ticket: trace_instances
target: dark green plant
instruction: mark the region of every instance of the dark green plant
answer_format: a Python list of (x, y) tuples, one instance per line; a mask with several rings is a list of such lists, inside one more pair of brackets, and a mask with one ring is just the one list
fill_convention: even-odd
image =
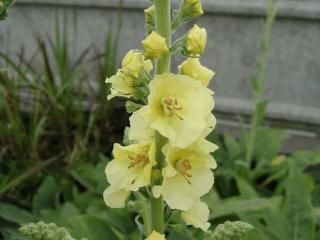
[(13, 0), (0, 0), (0, 21), (5, 19), (8, 15), (8, 8), (13, 4)]

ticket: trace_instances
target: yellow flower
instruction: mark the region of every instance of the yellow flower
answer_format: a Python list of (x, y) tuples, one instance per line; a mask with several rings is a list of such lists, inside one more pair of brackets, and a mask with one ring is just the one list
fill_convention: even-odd
[(112, 208), (124, 208), (125, 206), (125, 202), (128, 197), (130, 193), (130, 191), (123, 189), (118, 189), (111, 186), (104, 191), (103, 196), (106, 205)]
[(200, 197), (209, 192), (214, 182), (214, 178), (211, 169), (217, 168), (216, 162), (210, 153), (216, 150), (217, 146), (203, 139), (199, 139), (198, 141), (184, 149), (178, 148), (173, 148), (167, 144), (163, 150), (166, 156), (166, 166), (163, 170), (163, 175), (164, 179), (161, 186), (154, 186), (153, 193), (156, 198), (162, 195), (168, 206), (172, 209), (177, 209), (185, 211), (189, 210), (195, 203), (199, 201)]
[(201, 16), (204, 12), (203, 13), (202, 5), (200, 0), (184, 0), (182, 9), (186, 16), (194, 18), (197, 17)]
[(163, 234), (161, 234), (155, 231), (153, 231), (146, 240), (166, 240), (165, 237), (165, 235)]
[(164, 38), (154, 31), (152, 33), (147, 36), (147, 38), (142, 41), (142, 43), (144, 47), (144, 52), (146, 57), (149, 58), (158, 58), (164, 53), (168, 52), (169, 50), (166, 44), (166, 39)]
[(129, 98), (133, 95), (135, 88), (134, 84), (141, 74), (142, 71), (149, 73), (153, 68), (152, 62), (149, 60), (145, 60), (143, 53), (135, 50), (130, 50), (126, 55), (122, 61), (122, 68), (118, 70), (117, 74), (111, 77), (106, 79), (106, 83), (111, 83), (111, 93), (108, 97), (108, 100), (119, 96)]
[(158, 131), (161, 135), (168, 138), (172, 146), (185, 147), (198, 139), (203, 133), (207, 126), (207, 118), (210, 114), (214, 106), (214, 102), (212, 96), (212, 91), (202, 86), (199, 82), (192, 79), (187, 76), (181, 75), (177, 75), (169, 73), (164, 73), (166, 74), (158, 75), (149, 83), (150, 92), (148, 99), (148, 105), (144, 106), (138, 111), (148, 127)]
[(135, 141), (139, 142), (142, 141), (146, 141), (152, 139), (154, 135), (154, 130), (148, 127), (146, 123), (140, 114), (140, 113), (141, 112), (137, 111), (133, 113), (130, 118), (130, 123), (129, 138), (131, 141)]
[(196, 80), (199, 80), (202, 84), (204, 87), (208, 86), (210, 80), (214, 77), (215, 73), (209, 69), (201, 65), (199, 58), (188, 58), (187, 60), (182, 63), (179, 67), (180, 73), (184, 75), (186, 75)]
[(193, 225), (194, 227), (202, 229), (203, 231), (207, 231), (210, 226), (210, 223), (208, 223), (209, 214), (210, 212), (208, 206), (204, 203), (200, 201), (199, 201), (193, 205), (189, 210), (182, 212), (182, 218), (186, 223), (188, 225)]
[(195, 24), (192, 29), (188, 32), (186, 40), (187, 49), (190, 54), (194, 56), (197, 56), (203, 53), (206, 46), (207, 40), (207, 33), (205, 28), (201, 28), (197, 25)]
[(108, 181), (113, 188), (119, 189), (123, 189), (131, 191), (137, 191), (141, 187), (149, 185), (151, 180), (151, 174), (152, 168), (155, 164), (155, 147), (154, 143), (150, 141), (146, 141), (141, 143), (129, 145), (130, 146), (122, 146), (115, 143), (113, 151), (114, 159), (110, 162), (108, 164), (105, 171)]
[(110, 83), (112, 84), (110, 90), (111, 92), (109, 96), (108, 94), (108, 100), (109, 100), (115, 97), (120, 96), (124, 97), (129, 98), (132, 96), (134, 90), (133, 86), (134, 80), (131, 76), (128, 76), (122, 73), (121, 70), (118, 70), (117, 74), (108, 79), (106, 79), (106, 83)]

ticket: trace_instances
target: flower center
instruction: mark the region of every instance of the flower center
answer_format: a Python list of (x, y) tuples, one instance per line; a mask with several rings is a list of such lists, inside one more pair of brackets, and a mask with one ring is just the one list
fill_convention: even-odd
[(170, 97), (166, 97), (162, 98), (161, 103), (162, 108), (164, 113), (167, 117), (171, 117), (176, 116), (180, 119), (182, 120), (182, 118), (177, 112), (182, 110), (183, 109), (182, 106), (180, 106), (176, 98), (169, 96)]
[(145, 153), (139, 153), (135, 155), (131, 155), (129, 156), (130, 162), (130, 166), (129, 164), (128, 168), (133, 168), (138, 166), (142, 166), (146, 165), (149, 161), (148, 155)]
[(176, 170), (188, 181), (189, 184), (190, 182), (189, 178), (193, 177), (192, 176), (190, 172), (192, 168), (190, 161), (187, 159), (181, 159), (177, 161), (175, 165)]

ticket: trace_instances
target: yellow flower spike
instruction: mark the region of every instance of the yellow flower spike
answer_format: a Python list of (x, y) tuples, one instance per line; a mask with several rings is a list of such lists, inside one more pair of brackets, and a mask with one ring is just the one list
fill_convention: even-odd
[(210, 226), (210, 223), (208, 223), (209, 215), (209, 211), (210, 213), (208, 206), (204, 203), (200, 201), (196, 203), (187, 211), (181, 213), (182, 218), (188, 226), (189, 225), (193, 225), (194, 227), (202, 229), (203, 231), (207, 231)]
[(123, 59), (122, 62), (122, 71), (125, 75), (135, 77), (133, 78), (138, 78), (143, 69), (144, 65), (144, 57), (142, 53), (135, 50), (130, 50)]
[(165, 235), (163, 234), (161, 234), (155, 231), (153, 231), (148, 237), (146, 240), (166, 240)]
[(154, 196), (157, 198), (161, 195), (171, 209), (177, 209), (185, 211), (189, 210), (193, 205), (199, 201), (200, 197), (209, 192), (214, 182), (214, 177), (211, 170), (217, 167), (215, 160), (210, 153), (216, 150), (217, 146), (203, 139), (199, 139), (198, 141), (184, 149), (178, 148), (173, 148), (169, 145), (166, 145), (163, 150), (166, 155), (166, 166), (163, 170), (163, 175), (164, 179), (162, 185), (154, 187), (153, 192)]
[(177, 75), (170, 73), (166, 73), (161, 75), (157, 75), (149, 84), (150, 92), (148, 99), (148, 105), (141, 108), (138, 112), (148, 127), (158, 131), (163, 136), (169, 139), (172, 146), (185, 147), (197, 140), (201, 136), (207, 127), (207, 118), (215, 106), (212, 96), (212, 91), (202, 86), (200, 82), (183, 75)]
[(188, 32), (186, 40), (186, 46), (189, 53), (194, 56), (198, 56), (204, 52), (206, 46), (207, 40), (207, 33), (205, 28), (201, 28), (197, 25), (195, 24), (192, 29)]
[(184, 0), (182, 10), (183, 8), (184, 13), (189, 17), (196, 18), (194, 17), (198, 17), (204, 14), (203, 10), (202, 5), (200, 0)]
[(104, 191), (103, 196), (106, 205), (112, 208), (124, 208), (126, 199), (128, 198), (130, 193), (128, 190), (122, 189), (118, 189), (111, 186)]
[(188, 58), (187, 60), (182, 63), (179, 67), (180, 73), (184, 75), (186, 75), (196, 80), (199, 80), (203, 86), (207, 87), (210, 81), (215, 75), (215, 73), (209, 69), (201, 65), (199, 58)]
[(147, 58), (151, 58), (151, 59), (155, 58), (159, 58), (162, 54), (168, 52), (169, 50), (166, 44), (166, 39), (154, 31), (152, 31), (152, 33), (147, 36), (146, 39), (143, 40), (142, 43), (144, 47), (144, 53)]
[(138, 191), (140, 187), (143, 187), (149, 185), (151, 180), (151, 174), (152, 168), (155, 164), (155, 145), (152, 141), (148, 141), (140, 143), (130, 145), (128, 146), (122, 146), (115, 143), (113, 151), (114, 159), (110, 162), (108, 164), (105, 171), (108, 181), (112, 187), (119, 189), (124, 189), (130, 191)]

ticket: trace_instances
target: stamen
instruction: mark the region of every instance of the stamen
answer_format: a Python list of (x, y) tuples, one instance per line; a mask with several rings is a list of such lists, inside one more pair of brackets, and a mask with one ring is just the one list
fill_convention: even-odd
[(130, 161), (130, 165), (128, 166), (129, 170), (131, 168), (133, 168), (137, 166), (142, 166), (146, 165), (149, 161), (148, 155), (145, 153), (139, 153), (135, 155), (130, 155), (129, 157)]
[(165, 115), (169, 117), (177, 116), (179, 119), (183, 120), (183, 119), (177, 112), (177, 111), (181, 111), (183, 108), (183, 107), (179, 105), (178, 100), (173, 97), (169, 96), (170, 97), (166, 97), (161, 100), (162, 109), (163, 109)]
[(175, 165), (176, 170), (184, 177), (189, 184), (191, 184), (190, 179), (188, 179), (192, 177), (192, 174), (190, 172), (192, 168), (192, 166), (189, 160), (187, 159), (181, 159), (177, 161)]

